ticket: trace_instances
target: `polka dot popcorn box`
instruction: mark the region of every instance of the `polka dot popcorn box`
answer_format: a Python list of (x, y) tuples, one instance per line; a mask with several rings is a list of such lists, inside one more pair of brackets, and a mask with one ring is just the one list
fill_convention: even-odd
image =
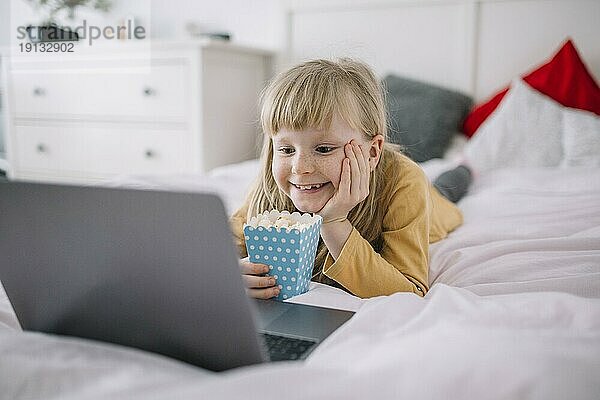
[(307, 213), (304, 214), (273, 210), (253, 217), (244, 226), (244, 231), (246, 246), (250, 262), (260, 263), (268, 265), (270, 270), (269, 274), (275, 278), (280, 291), (275, 300), (284, 300), (306, 292), (310, 282), (319, 239), (322, 220), (321, 216)]

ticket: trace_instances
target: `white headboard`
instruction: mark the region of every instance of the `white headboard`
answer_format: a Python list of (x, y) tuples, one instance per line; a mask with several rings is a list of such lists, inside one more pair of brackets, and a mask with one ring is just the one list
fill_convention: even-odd
[(478, 102), (508, 83), (514, 77), (535, 67), (554, 53), (567, 37), (571, 37), (595, 78), (600, 80), (600, 0), (322, 0), (291, 0), (288, 5), (287, 20), (288, 28), (286, 64), (317, 57), (332, 58), (346, 56), (360, 58), (373, 66), (378, 74), (394, 73), (434, 83), (471, 94)]

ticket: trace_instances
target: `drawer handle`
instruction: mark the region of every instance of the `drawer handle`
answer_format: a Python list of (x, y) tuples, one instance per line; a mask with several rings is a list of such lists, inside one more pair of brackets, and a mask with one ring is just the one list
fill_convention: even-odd
[(149, 87), (145, 87), (143, 90), (143, 92), (144, 96), (148, 97), (153, 96), (157, 93), (156, 92), (153, 88)]
[(47, 151), (47, 146), (41, 143), (36, 146), (37, 153), (46, 153)]
[(46, 93), (44, 89), (39, 87), (35, 87), (37, 88), (34, 88), (33, 93), (34, 96), (39, 96), (37, 97), (45, 96)]
[(156, 154), (153, 150), (149, 149), (144, 152), (145, 157), (149, 159), (155, 158)]

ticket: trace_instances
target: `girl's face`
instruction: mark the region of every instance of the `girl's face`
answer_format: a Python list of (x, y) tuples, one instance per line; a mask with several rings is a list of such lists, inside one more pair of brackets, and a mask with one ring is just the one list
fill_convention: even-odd
[(297, 209), (303, 212), (315, 213), (322, 209), (338, 188), (340, 180), (342, 164), (345, 157), (344, 145), (353, 140), (365, 149), (371, 145), (364, 134), (351, 128), (343, 119), (336, 115), (332, 119), (330, 129), (323, 131), (309, 129), (294, 131), (283, 129), (272, 137), (273, 153), (272, 173), (278, 186), (292, 201)]

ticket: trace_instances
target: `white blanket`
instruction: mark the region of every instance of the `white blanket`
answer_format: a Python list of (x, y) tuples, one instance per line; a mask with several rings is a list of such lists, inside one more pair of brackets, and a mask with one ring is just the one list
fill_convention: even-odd
[(564, 170), (554, 169), (532, 169), (526, 170), (506, 169), (493, 172), (477, 179), (469, 195), (459, 204), (464, 214), (465, 223), (447, 238), (431, 246), (430, 282), (467, 288), (477, 294), (515, 293), (527, 291), (554, 290), (590, 297), (600, 297), (600, 182), (598, 169), (573, 169)]
[[(202, 395), (208, 398), (261, 398), (320, 399), (349, 398), (512, 399), (522, 398), (539, 399), (593, 399), (600, 393), (600, 382), (597, 378), (600, 371), (600, 300), (588, 300), (570, 295), (554, 293), (480, 297), (467, 291), (437, 284), (424, 301), (410, 294), (400, 294), (369, 301), (350, 322), (318, 349), (304, 365), (294, 364), (246, 368), (229, 374), (220, 382), (212, 382), (205, 387), (192, 383), (171, 393), (186, 398)], [(259, 393), (251, 391), (257, 385), (269, 385)]]
[[(405, 293), (363, 301), (319, 284), (297, 301), (359, 310), (357, 314), (313, 353), (305, 363), (282, 363), (248, 367), (217, 375), (154, 355), (111, 345), (49, 335), (18, 332), (7, 302), (0, 299), (0, 398), (25, 399), (176, 398), (180, 399), (217, 398), (396, 398), (407, 397), (469, 399), (475, 398), (596, 399), (600, 389), (600, 186), (597, 169), (504, 170), (478, 177), (470, 194), (459, 204), (465, 215), (465, 224), (431, 249), (431, 289), (424, 299)], [(200, 186), (211, 185), (214, 191), (225, 193), (228, 180), (217, 174), (199, 182), (192, 179), (154, 181), (154, 187), (167, 183), (177, 189), (189, 183)], [(238, 194), (225, 200), (231, 210), (244, 199)], [(248, 184), (248, 176), (238, 182)], [(139, 180), (140, 187), (150, 183)]]
[(403, 293), (368, 301), (353, 318), (317, 349), (306, 362), (279, 363), (241, 368), (224, 374), (212, 374), (155, 356), (107, 345), (30, 333), (0, 334), (0, 396), (9, 399), (91, 399), (114, 398), (149, 399), (159, 398), (196, 399), (244, 398), (259, 399), (411, 398), (488, 399), (597, 399), (600, 388), (600, 301), (561, 293), (529, 293), (481, 297), (466, 290), (436, 284), (424, 299)]

